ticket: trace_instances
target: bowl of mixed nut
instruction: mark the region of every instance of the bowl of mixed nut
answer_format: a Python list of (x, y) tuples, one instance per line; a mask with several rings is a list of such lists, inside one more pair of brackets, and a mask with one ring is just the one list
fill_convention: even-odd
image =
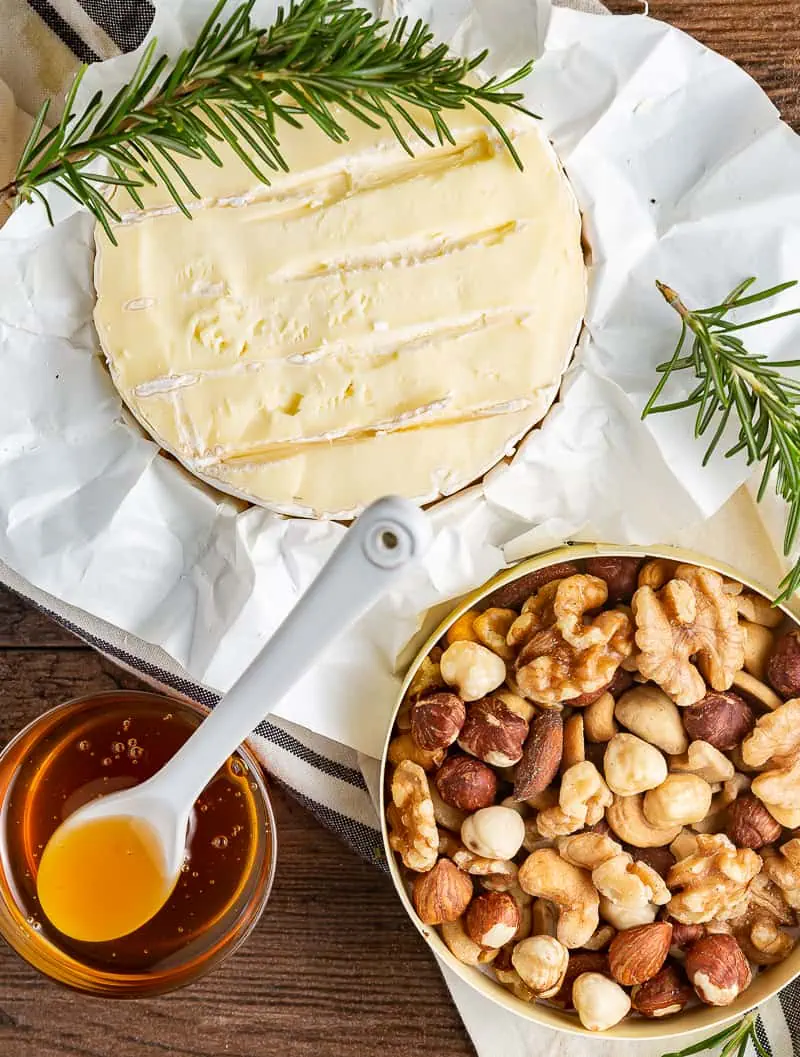
[(800, 974), (800, 948), (796, 947), (800, 907), (800, 630), (791, 614), (720, 564), (668, 549), (654, 551), (578, 545), (525, 562), (466, 599), (433, 634), (409, 669), (384, 753), (382, 782), (384, 843), (394, 882), (411, 918), (436, 953), (469, 984), (520, 1016), (563, 1030), (632, 1038), (665, 1038), (733, 1021)]

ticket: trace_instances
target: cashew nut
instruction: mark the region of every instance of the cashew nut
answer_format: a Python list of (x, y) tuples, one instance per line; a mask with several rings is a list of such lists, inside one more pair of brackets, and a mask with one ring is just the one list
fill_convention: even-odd
[(762, 625), (743, 620), (739, 620), (744, 636), (745, 657), (744, 670), (757, 679), (763, 682), (765, 678), (767, 662), (773, 651), (775, 644), (775, 635), (768, 629)]
[(563, 776), (574, 765), (585, 761), (584, 719), (582, 714), (576, 712), (566, 720), (563, 726), (563, 748), (560, 769)]
[(476, 701), (489, 694), (503, 683), (506, 677), (506, 669), (505, 662), (490, 650), (484, 646), (472, 641), (455, 641), (445, 650), (440, 661), (442, 677), (448, 685), (453, 686), (464, 701)]
[(443, 922), (440, 926), (441, 935), (450, 951), (458, 960), (467, 965), (473, 966), (490, 963), (498, 956), (499, 949), (485, 949), (473, 941), (467, 934), (465, 930), (463, 917), (451, 922)]
[(662, 827), (651, 824), (645, 816), (643, 809), (643, 796), (639, 794), (634, 796), (626, 797), (615, 796), (613, 802), (606, 812), (606, 818), (611, 828), (619, 839), (635, 847), (641, 848), (660, 847), (671, 843), (680, 834), (681, 826), (673, 825)]
[(740, 670), (735, 674), (732, 685), (748, 702), (768, 711), (772, 711), (778, 708), (783, 704), (783, 700), (767, 685), (746, 671)]
[(599, 923), (599, 898), (589, 873), (566, 862), (555, 849), (540, 849), (530, 854), (520, 868), (519, 883), (523, 890), (533, 896), (549, 900), (560, 909), (556, 933), (560, 942), (570, 949), (581, 947), (594, 933)]

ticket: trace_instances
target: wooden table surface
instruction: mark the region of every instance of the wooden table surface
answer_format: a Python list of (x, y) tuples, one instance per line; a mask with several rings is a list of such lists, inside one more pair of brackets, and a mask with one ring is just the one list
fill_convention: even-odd
[[(105, 1003), (74, 995), (42, 979), (0, 942), (0, 1056), (5, 1057), (204, 1057), (262, 1057), (276, 1053), (283, 1057), (417, 1057), (421, 1052), (443, 1057), (466, 1057), (474, 1052), (428, 951), (404, 917), (388, 879), (359, 859), (292, 801), (275, 792), (280, 853), (275, 890), (261, 923), (242, 951), (211, 977), (170, 997), (131, 1003)], [(135, 687), (135, 681), (0, 588), (0, 744), (44, 709), (77, 694), (118, 686)], [(650, 14), (676, 24), (745, 67), (769, 93), (788, 121), (800, 132), (800, 0), (652, 0)], [(642, 5), (625, 0), (609, 4), (618, 14), (639, 11)]]

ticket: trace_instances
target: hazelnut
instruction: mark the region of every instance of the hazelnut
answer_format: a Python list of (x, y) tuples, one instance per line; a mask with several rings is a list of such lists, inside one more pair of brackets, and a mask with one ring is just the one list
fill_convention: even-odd
[(739, 847), (757, 850), (778, 840), (782, 832), (782, 825), (775, 820), (768, 810), (755, 796), (747, 795), (738, 798), (728, 807), (726, 832), (731, 841)]
[(662, 967), (667, 957), (671, 943), (672, 927), (668, 922), (658, 921), (619, 932), (611, 943), (609, 950), (609, 965), (614, 979), (625, 987), (643, 983), (656, 975)]
[(467, 934), (475, 943), (485, 948), (500, 948), (513, 939), (520, 922), (520, 910), (515, 900), (509, 893), (490, 891), (482, 894), (473, 899), (468, 908), (465, 921)]
[(440, 858), (432, 870), (425, 874), (420, 875), (415, 879), (412, 890), (412, 901), (420, 920), (426, 925), (439, 925), (446, 921), (454, 921), (464, 913), (470, 903), (473, 893), (473, 884), (472, 879), (447, 858)]
[(631, 734), (623, 733), (613, 737), (606, 747), (604, 758), (604, 770), (606, 782), (612, 791), (621, 796), (635, 795), (657, 787), (667, 778), (667, 765), (663, 755), (656, 747)]
[(548, 935), (538, 935), (523, 940), (514, 947), (511, 957), (514, 968), (536, 997), (549, 998), (556, 994), (560, 989), (566, 974), (570, 957), (568, 949), (555, 938)]
[(568, 562), (555, 564), (532, 572), (519, 577), (495, 589), (484, 601), (487, 608), (506, 608), (521, 609), (522, 605), (541, 587), (550, 582), (577, 574), (581, 570), (573, 563)]
[(689, 745), (679, 710), (672, 700), (660, 688), (649, 685), (642, 685), (633, 688), (621, 696), (616, 705), (615, 715), (618, 722), (643, 740), (669, 754), (678, 754), (684, 752)]
[(634, 848), (632, 852), (635, 861), (644, 863), (659, 874), (662, 878), (666, 878), (670, 868), (675, 864), (675, 858), (671, 851), (665, 847), (655, 847), (642, 849)]
[(751, 972), (747, 959), (733, 936), (722, 934), (713, 934), (701, 938), (689, 948), (686, 958), (686, 973), (698, 996), (704, 1003), (715, 1006), (724, 1006), (733, 1002), (739, 994), (747, 988), (751, 981)]
[(589, 972), (581, 975), (575, 980), (572, 990), (573, 1003), (583, 1026), (591, 1031), (605, 1031), (620, 1022), (630, 1011), (631, 1001), (627, 992), (616, 982), (601, 974)]
[(467, 756), (451, 756), (441, 765), (434, 778), (434, 784), (441, 798), (446, 804), (464, 811), (473, 811), (493, 805), (497, 792), (497, 777), (490, 767), (478, 760)]
[(511, 711), (527, 722), (531, 722), (537, 711), (532, 704), (514, 692), (502, 688), (492, 693), (492, 697), (502, 702)]
[(476, 701), (495, 690), (506, 680), (506, 663), (488, 648), (478, 643), (470, 641), (458, 641), (448, 646), (442, 655), (440, 664), (443, 679), (450, 686), (454, 687), (461, 698), (466, 701)]
[(517, 800), (526, 800), (544, 791), (556, 777), (562, 757), (563, 747), (563, 722), (560, 712), (550, 710), (542, 713), (533, 720), (515, 775), (514, 795)]
[(767, 663), (767, 678), (770, 684), (781, 697), (788, 699), (800, 696), (800, 629), (794, 628), (779, 638), (774, 650)]
[(672, 951), (684, 951), (706, 934), (706, 929), (704, 925), (695, 923), (683, 923), (673, 919), (668, 919), (673, 928), (672, 937)]
[(582, 951), (571, 951), (566, 973), (560, 989), (552, 998), (553, 1003), (566, 1009), (573, 1009), (572, 996), (572, 986), (577, 977), (588, 972), (596, 972), (610, 977), (607, 953)]
[(464, 703), (457, 695), (446, 692), (440, 692), (421, 697), (413, 706), (411, 712), (411, 734), (417, 745), (428, 751), (447, 748), (455, 742), (466, 720), (466, 711)]
[(605, 581), (608, 589), (608, 601), (612, 604), (630, 601), (638, 585), (638, 574), (644, 559), (629, 557), (594, 557), (586, 559), (585, 568), (587, 573)]
[(684, 726), (690, 738), (707, 742), (719, 750), (725, 752), (732, 750), (750, 733), (755, 725), (755, 716), (751, 707), (737, 693), (710, 691), (702, 700), (686, 709), (683, 714)]
[(487, 697), (473, 703), (469, 709), (457, 742), (463, 750), (496, 767), (508, 767), (517, 763), (523, 756), (523, 746), (528, 734), (528, 724), (499, 700), (492, 697)]
[(479, 810), (465, 820), (461, 829), (461, 838), (467, 849), (484, 858), (500, 860), (512, 860), (521, 847), (525, 836), (525, 823), (518, 813), (510, 808), (499, 806), (493, 806)]
[(682, 826), (703, 820), (708, 813), (711, 803), (712, 791), (708, 783), (694, 774), (670, 774), (660, 786), (645, 793), (643, 803), (644, 816), (651, 825), (658, 827)]
[(632, 1008), (642, 1015), (649, 1018), (659, 1018), (681, 1012), (693, 997), (694, 992), (677, 966), (668, 964), (649, 980), (633, 988), (631, 992)]

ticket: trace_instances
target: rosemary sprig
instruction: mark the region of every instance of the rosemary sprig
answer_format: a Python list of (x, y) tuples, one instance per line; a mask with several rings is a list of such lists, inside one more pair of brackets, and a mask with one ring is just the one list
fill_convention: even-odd
[[(681, 332), (672, 359), (656, 368), (662, 377), (643, 410), (642, 417), (696, 406), (695, 436), (699, 438), (714, 428), (702, 465), (709, 463), (733, 414), (739, 425), (737, 442), (724, 453), (727, 458), (745, 452), (748, 464), (764, 464), (757, 500), (762, 500), (774, 472), (776, 492), (787, 502), (789, 510), (784, 540), (784, 552), (790, 554), (800, 527), (800, 419), (796, 408), (800, 402), (800, 381), (781, 373), (781, 368), (800, 367), (800, 360), (769, 361), (765, 355), (747, 350), (738, 332), (800, 313), (800, 308), (778, 312), (745, 322), (735, 322), (729, 315), (742, 308), (763, 302), (798, 284), (789, 282), (748, 294), (756, 279), (750, 278), (739, 284), (721, 303), (708, 309), (689, 310), (675, 291), (659, 281), (656, 287), (681, 318)], [(692, 370), (699, 383), (685, 399), (659, 405), (658, 401), (671, 375), (684, 370)], [(777, 601), (786, 601), (800, 588), (800, 560), (782, 581)], [(691, 339), (691, 351), (683, 354), (686, 341)]]
[(719, 1045), (719, 1057), (745, 1057), (748, 1045), (751, 1041), (758, 1057), (771, 1057), (756, 1035), (757, 1010), (745, 1016), (741, 1021), (727, 1027), (720, 1032), (682, 1050), (663, 1055), (663, 1057), (690, 1057), (695, 1054), (706, 1052)]
[[(522, 104), (523, 93), (509, 90), (530, 73), (532, 62), (502, 78), (493, 77), (478, 85), (473, 72), (487, 59), (485, 51), (468, 60), (452, 55), (445, 44), (434, 44), (432, 31), (420, 20), (411, 28), (404, 17), (390, 26), (348, 0), (293, 0), (268, 29), (252, 28), (249, 16), (255, 0), (247, 0), (224, 21), (221, 16), (228, 0), (219, 0), (193, 46), (171, 63), (165, 55), (155, 59), (156, 40), (151, 41), (128, 84), (107, 101), (98, 91), (79, 114), (72, 110), (85, 67), (79, 71), (68, 94), (61, 121), (46, 133), (47, 102), (39, 111), (12, 181), (0, 189), (0, 202), (41, 200), (53, 220), (40, 188), (51, 182), (95, 215), (114, 243), (111, 223), (121, 219), (107, 193), (108, 185), (125, 185), (136, 204), (142, 204), (136, 188), (161, 182), (177, 205), (190, 217), (184, 197), (198, 194), (181, 164), (183, 158), (204, 158), (221, 165), (216, 146), (226, 141), (258, 179), (268, 183), (271, 172), (288, 169), (279, 144), (278, 123), (300, 127), (303, 119), (313, 120), (333, 141), (344, 142), (348, 135), (332, 110), (337, 105), (371, 127), (388, 126), (410, 155), (409, 132), (432, 146), (433, 140), (409, 109), (415, 106), (429, 112), (437, 142), (454, 142), (444, 113), (471, 107), (494, 127), (519, 168), (523, 167), (513, 145), (491, 107), (499, 104), (534, 117)], [(106, 163), (99, 172), (89, 168), (97, 159)]]

